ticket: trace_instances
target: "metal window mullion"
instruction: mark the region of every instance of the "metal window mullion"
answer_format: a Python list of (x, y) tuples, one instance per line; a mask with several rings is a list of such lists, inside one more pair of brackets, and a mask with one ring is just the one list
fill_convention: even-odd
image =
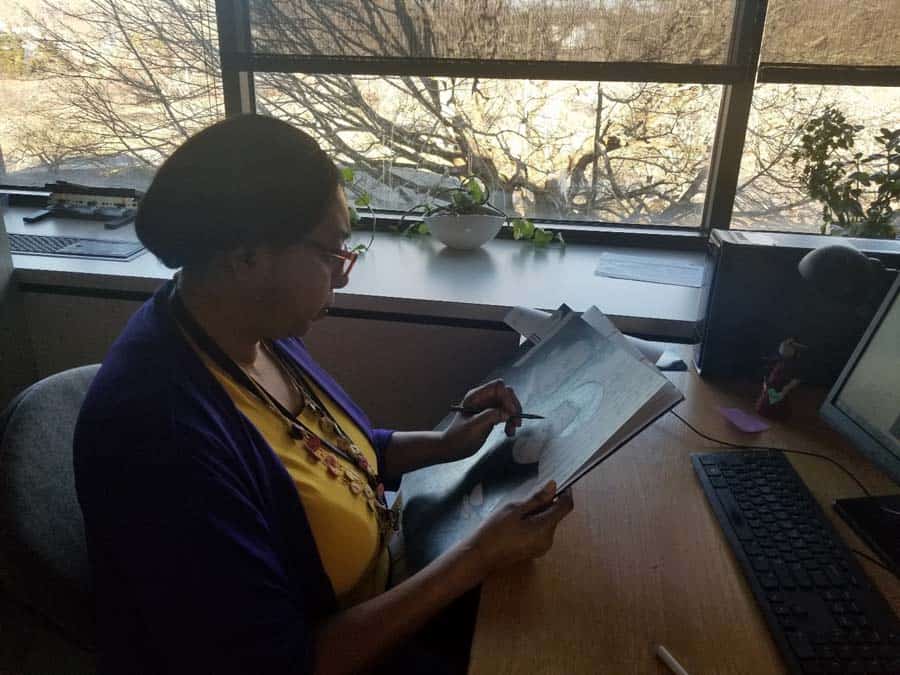
[(738, 66), (718, 64), (674, 64), (670, 63), (533, 61), (457, 59), (373, 58), (351, 57), (307, 56), (280, 54), (250, 53), (241, 50), (222, 53), (223, 65), (231, 71), (278, 72), (293, 72), (323, 75), (408, 76), (489, 78), (507, 79), (704, 83), (724, 84), (741, 81), (743, 70)]
[(251, 43), (249, 8), (248, 0), (216, 0), (216, 10), (219, 39), (220, 63), (226, 116), (255, 112), (255, 95), (253, 70), (235, 67), (229, 55), (249, 51)]
[(840, 65), (784, 63), (760, 63), (757, 81), (768, 83), (867, 86), (900, 86), (900, 66), (864, 66)]
[(707, 234), (715, 227), (729, 228), (733, 210), (755, 83), (767, 6), (767, 0), (738, 0), (732, 34), (729, 64), (743, 66), (743, 76), (740, 81), (725, 86), (722, 95), (712, 153), (707, 191), (701, 223), (701, 230)]

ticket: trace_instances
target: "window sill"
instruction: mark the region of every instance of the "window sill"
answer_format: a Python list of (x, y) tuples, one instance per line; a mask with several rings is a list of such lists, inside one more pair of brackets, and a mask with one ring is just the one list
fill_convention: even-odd
[[(377, 233), (372, 249), (363, 255), (354, 269), (349, 286), (336, 292), (334, 315), (384, 320), (504, 329), (503, 318), (510, 307), (521, 305), (553, 310), (564, 302), (578, 312), (594, 304), (610, 316), (624, 332), (673, 341), (692, 341), (696, 334), (702, 289), (595, 276), (594, 272), (601, 252), (622, 249), (612, 245), (574, 243), (537, 248), (528, 243), (498, 239), (471, 253), (448, 249), (432, 237), (407, 238), (397, 234)], [(143, 300), (173, 274), (147, 252), (128, 263), (44, 256), (13, 255), (16, 279), (25, 292), (64, 294), (126, 300)], [(135, 240), (133, 226), (106, 232), (96, 223), (46, 220), (34, 225), (24, 225), (21, 219), (32, 209), (13, 207), (6, 212), (7, 231), (50, 235)], [(640, 249), (648, 258), (662, 262), (705, 262), (705, 252), (664, 249), (657, 240), (646, 236)], [(368, 242), (368, 232), (354, 232), (353, 244)]]

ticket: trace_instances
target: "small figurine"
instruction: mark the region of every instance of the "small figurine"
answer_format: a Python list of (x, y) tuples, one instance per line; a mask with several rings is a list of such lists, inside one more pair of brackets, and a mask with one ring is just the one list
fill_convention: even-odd
[(778, 357), (768, 375), (763, 379), (762, 390), (756, 402), (756, 409), (759, 414), (772, 419), (786, 420), (790, 415), (791, 411), (788, 395), (800, 382), (797, 360), (799, 351), (807, 347), (793, 338), (787, 338), (780, 343), (778, 349)]

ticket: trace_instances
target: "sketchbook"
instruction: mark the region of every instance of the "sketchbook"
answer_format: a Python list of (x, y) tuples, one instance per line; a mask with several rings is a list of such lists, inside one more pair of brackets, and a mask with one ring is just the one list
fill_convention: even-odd
[[(548, 333), (565, 314), (571, 311), (566, 305), (562, 305), (559, 309), (552, 313), (525, 307), (513, 307), (504, 318), (504, 322), (519, 333), (524, 338), (534, 344), (539, 343), (544, 335)], [(668, 355), (670, 359), (662, 359), (666, 362), (678, 359), (677, 355), (667, 352), (656, 343), (625, 335), (625, 339), (640, 351), (642, 355), (663, 370), (667, 369), (660, 364), (661, 357)], [(603, 315), (595, 307), (588, 311)], [(682, 369), (669, 367), (670, 370)]]
[[(407, 567), (417, 570), (474, 530), (487, 515), (508, 501), (523, 499), (551, 479), (562, 491), (610, 457), (616, 450), (683, 399), (679, 390), (595, 307), (580, 315), (562, 306), (555, 314), (560, 320), (534, 347), (524, 346), (506, 363), (483, 380), (501, 378), (517, 392), (524, 411), (545, 416), (543, 420), (525, 421), (513, 438), (507, 438), (499, 424), (476, 454), (460, 461), (430, 467), (405, 475), (400, 489), (404, 499), (403, 530)], [(447, 427), (453, 415), (444, 419), (437, 429)]]

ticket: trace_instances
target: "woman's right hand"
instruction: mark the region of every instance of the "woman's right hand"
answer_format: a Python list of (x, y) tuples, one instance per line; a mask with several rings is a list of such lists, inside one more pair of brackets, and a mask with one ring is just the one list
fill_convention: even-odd
[(525, 501), (508, 503), (490, 515), (473, 535), (470, 545), (478, 555), (484, 577), (495, 571), (522, 561), (539, 557), (550, 550), (557, 525), (573, 508), (573, 500), (570, 489), (565, 490), (555, 501), (556, 483), (551, 481)]

